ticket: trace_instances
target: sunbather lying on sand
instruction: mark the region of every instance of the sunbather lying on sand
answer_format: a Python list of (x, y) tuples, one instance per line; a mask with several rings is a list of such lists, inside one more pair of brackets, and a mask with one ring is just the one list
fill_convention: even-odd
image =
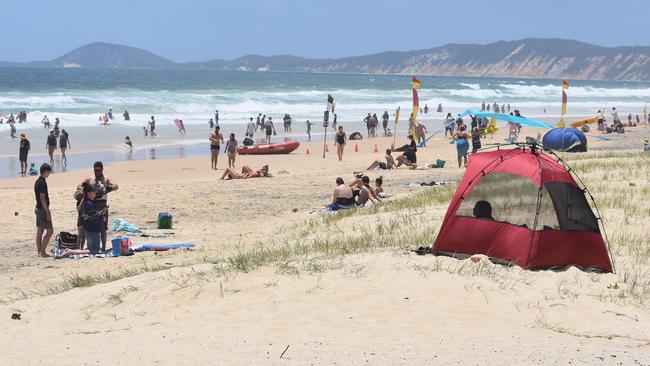
[(221, 178), (222, 180), (229, 179), (245, 179), (263, 177), (268, 177), (269, 175), (268, 169), (269, 171), (268, 165), (264, 165), (261, 169), (257, 170), (253, 170), (250, 166), (243, 166), (241, 174), (231, 168), (227, 168)]
[(65, 248), (60, 254), (59, 258), (64, 258), (79, 254), (86, 255), (94, 254), (98, 254), (99, 252), (86, 249), (73, 249)]

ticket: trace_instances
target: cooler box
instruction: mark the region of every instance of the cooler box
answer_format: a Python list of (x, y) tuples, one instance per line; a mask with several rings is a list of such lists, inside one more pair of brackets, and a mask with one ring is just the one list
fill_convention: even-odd
[(171, 213), (167, 212), (162, 212), (158, 214), (157, 224), (157, 228), (160, 229), (172, 229), (173, 223), (173, 221)]

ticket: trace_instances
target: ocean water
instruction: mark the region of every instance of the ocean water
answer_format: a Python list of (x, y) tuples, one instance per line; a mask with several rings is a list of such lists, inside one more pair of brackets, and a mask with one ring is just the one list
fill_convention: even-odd
[[(392, 115), (398, 106), (402, 108), (402, 121), (406, 122), (412, 103), (409, 76), (242, 72), (161, 70), (16, 69), (0, 67), (0, 119), (24, 109), (28, 114), (28, 124), (16, 124), (19, 133), (26, 132), (32, 142), (32, 153), (37, 161), (43, 160), (46, 130), (39, 124), (45, 114), (53, 124), (55, 116), (61, 119), (61, 127), (70, 132), (72, 147), (69, 168), (75, 169), (75, 154), (80, 154), (77, 161), (97, 158), (98, 154), (88, 153), (100, 151), (112, 161), (206, 155), (210, 152), (201, 148), (178, 148), (207, 143), (208, 122), (218, 108), (224, 133), (235, 132), (240, 139), (248, 119), (260, 113), (272, 116), (280, 132), (283, 113), (290, 113), (293, 118), (294, 133), (289, 137), (304, 136), (306, 119), (315, 122), (312, 133), (315, 137), (323, 130), (318, 128), (322, 119), (328, 93), (335, 97), (338, 119), (348, 132), (366, 130), (361, 120), (369, 112), (381, 115), (387, 109)], [(527, 117), (553, 121), (559, 118), (561, 103), (561, 81), (539, 79), (438, 77), (418, 76), (422, 85), (419, 91), (421, 108), (427, 103), (431, 113), (419, 117), (432, 132), (448, 111), (455, 115), (468, 108), (480, 108), (481, 102), (509, 104)], [(591, 116), (599, 109), (616, 107), (622, 116), (629, 113), (642, 115), (643, 105), (650, 100), (650, 83), (579, 81), (571, 81), (568, 97), (568, 120)], [(9, 126), (0, 123), (0, 179), (16, 175), (17, 140), (9, 138)], [(142, 129), (151, 115), (155, 115), (160, 136), (154, 139), (142, 137)], [(99, 126), (98, 118), (111, 107), (115, 116), (110, 127)], [(135, 150), (133, 154), (125, 154), (122, 144), (125, 134), (134, 138)], [(183, 118), (189, 135), (182, 136), (175, 132), (174, 118)], [(121, 116), (124, 110), (130, 111), (131, 121), (124, 121)], [(434, 112), (440, 102), (445, 114)], [(277, 140), (288, 136), (281, 132)], [(408, 123), (402, 123), (397, 127), (405, 128)]]
[[(51, 121), (58, 116), (66, 127), (96, 126), (99, 116), (111, 107), (117, 117), (112, 123), (143, 126), (150, 115), (154, 115), (160, 124), (172, 124), (174, 118), (181, 118), (188, 124), (205, 124), (218, 108), (222, 124), (245, 123), (249, 117), (262, 113), (280, 120), (284, 113), (290, 113), (297, 121), (312, 120), (321, 121), (328, 92), (336, 99), (338, 119), (359, 121), (367, 112), (380, 113), (384, 110), (393, 111), (398, 106), (407, 111), (411, 105), (410, 77), (403, 76), (322, 74), (221, 72), (214, 71), (46, 69), (0, 69), (0, 116), (27, 110), (30, 124), (21, 128), (39, 128), (39, 122), (46, 114)], [(494, 78), (418, 77), (423, 84), (419, 92), (422, 107), (425, 103), (434, 109), (441, 102), (445, 111), (455, 113), (470, 107), (478, 107), (482, 101), (510, 104), (530, 117), (559, 115), (561, 93), (560, 80)], [(582, 116), (594, 113), (597, 109), (616, 106), (623, 113), (641, 113), (644, 103), (650, 100), (650, 83), (572, 81), (569, 93), (569, 116)], [(126, 109), (132, 114), (131, 122), (122, 121), (121, 114)]]

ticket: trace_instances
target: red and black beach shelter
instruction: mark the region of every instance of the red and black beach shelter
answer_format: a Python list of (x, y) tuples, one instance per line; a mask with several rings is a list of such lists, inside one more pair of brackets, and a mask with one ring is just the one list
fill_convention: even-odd
[(587, 200), (584, 189), (580, 188), (567, 168), (545, 153), (537, 150), (535, 146), (522, 145), (512, 149), (501, 149), (473, 154), (469, 157), (469, 164), (448, 209), (439, 233), (433, 246), (433, 253), (460, 256), (484, 254), (494, 260), (514, 263), (524, 268), (533, 269), (557, 268), (574, 265), (580, 268), (612, 272), (612, 265), (599, 226), (599, 219), (594, 214)]

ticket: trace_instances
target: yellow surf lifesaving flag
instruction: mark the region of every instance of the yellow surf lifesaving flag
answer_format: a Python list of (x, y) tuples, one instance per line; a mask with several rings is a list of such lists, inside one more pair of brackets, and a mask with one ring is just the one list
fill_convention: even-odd
[(412, 119), (413, 127), (412, 134), (415, 140), (416, 137), (415, 126), (417, 122), (417, 117), (419, 110), (419, 98), (418, 94), (417, 89), (419, 89), (421, 85), (420, 81), (417, 78), (413, 77), (412, 80), (412, 86), (413, 106)]

